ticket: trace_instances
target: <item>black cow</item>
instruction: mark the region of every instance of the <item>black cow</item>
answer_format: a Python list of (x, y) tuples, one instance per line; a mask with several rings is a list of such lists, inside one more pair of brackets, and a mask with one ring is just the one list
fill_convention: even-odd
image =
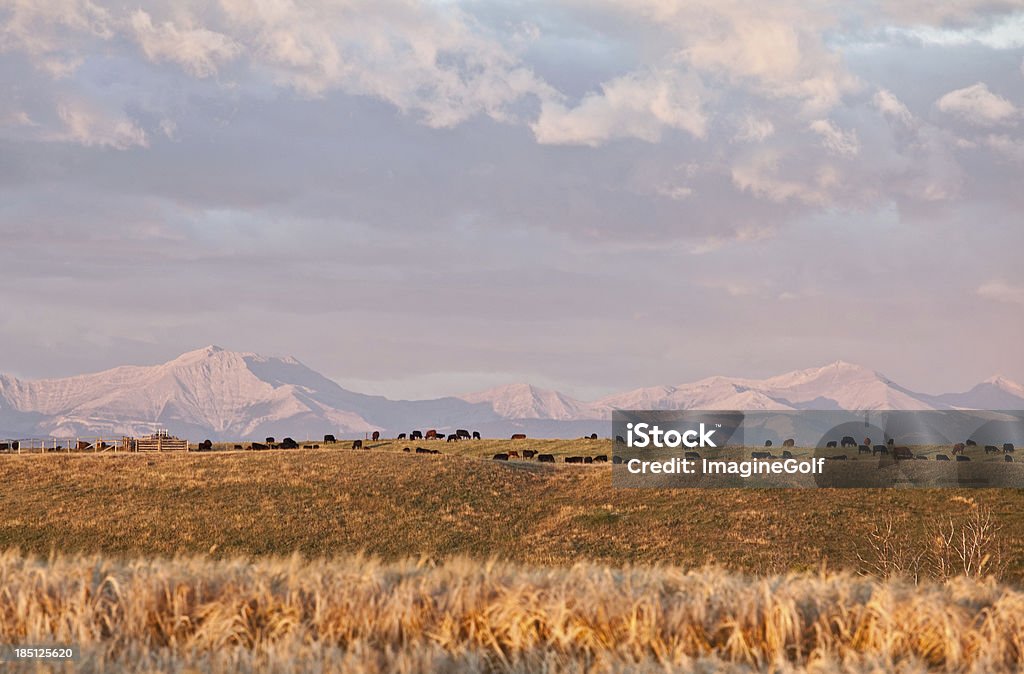
[(472, 435), (472, 439), (476, 440), (480, 440), (481, 436), (479, 431), (473, 431)]
[(594, 440), (596, 440), (598, 437), (597, 433), (592, 433), (589, 437), (589, 439)]
[(598, 455), (594, 457), (594, 462), (597, 463), (607, 463), (608, 461), (608, 455), (602, 454), (603, 455)]
[(973, 439), (969, 439), (965, 441), (965, 445), (968, 447), (976, 447), (977, 445), (976, 440), (975, 442)]
[[(858, 454), (872, 454), (873, 452), (872, 448), (867, 445), (858, 445)], [(884, 446), (878, 445), (875, 446), (877, 452), (877, 448), (881, 447), (884, 453), (887, 453), (887, 450)]]
[(565, 457), (564, 461), (566, 463), (580, 464), (584, 463), (584, 457), (578, 456), (573, 456), (569, 457)]
[(612, 463), (617, 465), (623, 463), (623, 458), (619, 456), (615, 455), (612, 458)]
[(936, 461), (950, 461), (950, 457), (944, 454), (937, 454), (935, 458)]
[(470, 439), (471, 435), (469, 431), (464, 429), (457, 429), (455, 434), (457, 438), (462, 439)]
[(792, 453), (793, 452), (787, 451), (789, 450), (784, 450), (781, 455), (783, 459), (793, 459), (794, 457)]
[(791, 438), (789, 438), (784, 441), (782, 446), (791, 448), (795, 447), (795, 439)]
[(1014, 461), (1013, 456), (1007, 454), (1005, 455), (1004, 456), (1004, 462), (1005, 462), (1009, 463)]
[(494, 455), (493, 455), (492, 459), (494, 460), (503, 461), (508, 461), (510, 456), (506, 453), (499, 453)]
[(852, 447), (856, 447), (859, 443), (851, 436), (844, 436), (841, 440), (841, 448)]
[(460, 436), (456, 434), (450, 434), (447, 438), (447, 442), (451, 443), (452, 442), (457, 442), (460, 440)]
[(838, 443), (835, 441), (828, 441), (826, 444), (826, 448), (836, 448)]
[(894, 446), (895, 441), (894, 438), (889, 438), (886, 443), (886, 445), (890, 447)]
[(695, 460), (699, 460), (701, 457), (699, 453), (695, 451), (686, 451), (684, 455), (685, 459)]
[[(871, 451), (872, 455), (877, 455), (875, 454), (884, 455), (889, 455), (890, 451), (888, 447), (883, 445), (876, 445)], [(860, 449), (858, 449), (858, 453), (860, 453)]]
[(410, 451), (412, 450), (408, 447), (404, 447), (402, 451), (408, 453), (412, 452)]
[(752, 452), (751, 457), (754, 459), (768, 459), (773, 458), (770, 452), (760, 451)]
[(274, 437), (272, 436), (268, 436), (270, 437), (265, 438), (265, 443), (268, 445), (272, 445), (276, 442)]
[(971, 457), (961, 454), (956, 456), (956, 460), (959, 462), (967, 461), (971, 461)]
[(354, 449), (359, 449), (363, 448), (363, 441), (358, 439), (353, 441), (351, 448)]
[(1004, 443), (1003, 446), (1003, 452), (1006, 453), (1013, 453), (1015, 450), (1013, 443)]
[(290, 437), (285, 437), (282, 441), (279, 448), (286, 449), (297, 449), (299, 446), (297, 442)]
[(441, 451), (436, 449), (432, 449), (428, 450), (430, 454), (435, 455), (437, 455), (441, 454)]
[(407, 434), (403, 432), (398, 435), (396, 439), (399, 440), (404, 440), (407, 438)]
[(584, 463), (587, 464), (592, 464), (593, 462), (593, 458), (588, 456), (589, 457), (584, 457)]
[(531, 459), (535, 458), (537, 454), (537, 450), (522, 450), (522, 457), (525, 459)]
[(420, 454), (429, 454), (431, 450), (424, 448), (420, 447), (416, 447), (415, 452), (415, 453)]
[(373, 431), (371, 435), (371, 439), (374, 441), (378, 441), (380, 438), (380, 432), (375, 430), (376, 431)]
[(268, 445), (263, 444), (255, 442), (252, 442), (250, 446), (250, 450), (264, 450), (268, 449)]
[(830, 456), (831, 460), (837, 460), (844, 461), (848, 460), (848, 456), (844, 454), (843, 455), (839, 455), (831, 457)]
[(998, 454), (1000, 452), (999, 448), (994, 445), (984, 445), (984, 450), (985, 454), (994, 453)]
[(769, 448), (773, 446), (773, 444), (771, 440), (766, 440), (764, 444), (764, 447)]
[(539, 454), (537, 457), (538, 462), (547, 463), (555, 463), (555, 459), (554, 455), (550, 454)]
[(424, 439), (423, 438), (422, 432), (418, 430), (413, 430), (415, 431), (412, 431), (409, 437), (410, 440), (420, 439)]
[(243, 449), (243, 445), (239, 444), (235, 444), (234, 447), (235, 450), (241, 450)]
[(208, 439), (198, 444), (198, 451), (208, 451), (212, 450), (212, 441)]
[(332, 434), (325, 434), (323, 440), (324, 444), (332, 444), (337, 442), (336, 437)]

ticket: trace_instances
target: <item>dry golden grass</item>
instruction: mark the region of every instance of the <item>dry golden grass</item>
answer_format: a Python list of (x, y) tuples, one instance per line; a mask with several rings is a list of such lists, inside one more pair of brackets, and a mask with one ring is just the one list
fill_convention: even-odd
[[(56, 556), (44, 561), (9, 551), (0, 555), (0, 643), (78, 643), (85, 656), (65, 671), (360, 672), (617, 672), (874, 671), (1017, 672), (1024, 668), (1024, 593), (1009, 586), (964, 578), (920, 585), (824, 571), (754, 578), (710, 567), (689, 571), (674, 566), (605, 566), (586, 563), (563, 568), (452, 559), (440, 564), (410, 561), (387, 563), (360, 555), (326, 562), (298, 558), (212, 560), (206, 557), (123, 561), (103, 556)], [(37, 671), (26, 664), (8, 666), (7, 671)]]
[[(460, 443), (464, 455), (428, 456), (402, 453), (400, 443), (365, 451), (341, 449), (173, 454), (0, 456), (3, 514), (0, 518), (0, 548), (13, 547), (46, 556), (52, 551), (130, 556), (204, 554), (223, 557), (301, 553), (311, 558), (364, 552), (390, 560), (426, 555), (437, 558), (459, 555), (550, 565), (570, 565), (582, 559), (615, 565), (627, 563), (670, 564), (692, 569), (709, 563), (758, 575), (817, 569), (824, 558), (830, 568), (871, 569), (862, 559), (871, 532), (884, 517), (892, 517), (901, 541), (915, 550), (931, 548), (937, 522), (962, 519), (972, 512), (968, 496), (990, 510), (1001, 531), (1006, 580), (1020, 582), (1024, 575), (1024, 491), (1015, 490), (633, 490), (612, 488), (609, 465), (542, 465), (527, 461), (503, 463), (480, 458), (514, 443), (484, 440), (484, 446)], [(595, 454), (607, 452), (608, 441), (528, 441), (528, 446), (561, 453)]]

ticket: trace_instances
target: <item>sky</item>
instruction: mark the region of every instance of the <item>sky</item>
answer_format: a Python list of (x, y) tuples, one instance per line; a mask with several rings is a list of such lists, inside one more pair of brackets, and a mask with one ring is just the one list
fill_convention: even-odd
[(867, 2), (684, 0), (475, 2), (230, 0), (127, 3), (85, 0), (0, 0), (0, 372), (31, 378), (65, 376), (125, 364), (153, 364), (206, 344), (296, 358), (351, 389), (398, 398), (446, 395), (522, 380), (585, 398), (647, 385), (680, 383), (711, 375), (762, 377), (842, 359), (877, 369), (907, 387), (930, 393), (965, 390), (994, 373), (1024, 382), (1024, 0)]

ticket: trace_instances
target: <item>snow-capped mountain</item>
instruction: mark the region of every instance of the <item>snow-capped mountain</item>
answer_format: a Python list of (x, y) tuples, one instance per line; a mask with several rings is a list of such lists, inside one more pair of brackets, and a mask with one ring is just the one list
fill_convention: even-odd
[(559, 392), (517, 383), (462, 396), (418, 401), (393, 400), (349, 391), (290, 357), (270, 357), (209, 347), (186, 353), (163, 365), (119, 367), (103, 372), (60, 379), (25, 381), (0, 374), (0, 437), (140, 435), (162, 428), (189, 439), (255, 439), (268, 435), (310, 438), (329, 433), (356, 437), (375, 429), (393, 433), (430, 428), (449, 431), (455, 428), (475, 428), (493, 437), (521, 431), (537, 437), (572, 437), (593, 432), (603, 435), (612, 409), (841, 410), (919, 409), (1024, 409), (1024, 387), (997, 376), (963, 393), (932, 395), (916, 393), (867, 368), (843, 362), (762, 379), (713, 377), (687, 384), (643, 388), (585, 403)]
[(574, 420), (602, 418), (592, 404), (582, 402), (557, 391), (535, 387), (528, 384), (521, 383), (501, 386), (461, 396), (462, 400), (473, 403), (486, 403), (501, 417), (511, 419), (533, 419)]

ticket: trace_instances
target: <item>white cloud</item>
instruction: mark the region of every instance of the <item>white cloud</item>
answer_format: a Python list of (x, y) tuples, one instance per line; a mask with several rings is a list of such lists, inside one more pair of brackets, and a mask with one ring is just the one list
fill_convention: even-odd
[(746, 115), (739, 123), (735, 134), (732, 140), (742, 142), (760, 142), (772, 136), (775, 132), (775, 126), (770, 120), (750, 115)]
[(151, 16), (139, 8), (131, 15), (130, 22), (135, 38), (148, 58), (153, 61), (168, 61), (176, 63), (189, 73), (197, 77), (207, 77), (217, 73), (218, 64), (234, 59), (241, 51), (241, 46), (229, 37), (220, 33), (202, 28), (179, 28), (169, 20), (154, 26)]
[(1004, 134), (989, 134), (983, 140), (984, 144), (989, 148), (997, 152), (1007, 159), (1017, 162), (1024, 162), (1024, 140), (1018, 138), (1014, 138)]
[(980, 82), (968, 87), (952, 91), (941, 97), (936, 104), (941, 111), (957, 116), (972, 124), (980, 126), (991, 126), (1014, 122), (1019, 115), (1019, 111), (1012, 102), (990, 91), (985, 83)]
[(731, 173), (732, 181), (735, 186), (760, 198), (779, 203), (796, 202), (813, 205), (824, 205), (829, 199), (827, 190), (835, 184), (835, 174), (827, 167), (820, 167), (816, 175), (809, 182), (785, 177), (780, 165), (782, 157), (779, 151), (766, 149), (758, 152), (733, 167)]
[(831, 153), (839, 156), (848, 157), (856, 156), (860, 150), (860, 143), (855, 130), (844, 131), (829, 120), (819, 119), (810, 123), (809, 129), (818, 134), (821, 138), (822, 145)]
[(886, 89), (879, 89), (875, 94), (872, 100), (876, 108), (886, 116), (908, 126), (914, 124), (914, 117), (905, 104), (901, 101), (890, 91)]
[(986, 283), (978, 287), (976, 292), (980, 296), (991, 300), (1013, 304), (1024, 304), (1024, 287), (1012, 285), (1000, 280), (995, 280)]
[(45, 138), (52, 141), (71, 142), (86, 146), (108, 147), (120, 150), (148, 146), (147, 133), (133, 121), (125, 118), (110, 117), (79, 102), (64, 102), (58, 105), (57, 113), (64, 127), (58, 132), (49, 134)]
[(601, 92), (588, 94), (576, 107), (568, 107), (557, 101), (548, 101), (543, 104), (540, 116), (532, 126), (537, 141), (543, 144), (570, 144), (596, 146), (614, 138), (636, 138), (650, 142), (657, 142), (665, 129), (679, 129), (701, 139), (706, 135), (708, 120), (703, 108), (704, 89), (699, 79), (689, 74), (667, 71), (653, 71), (644, 73), (632, 73), (602, 84)]

